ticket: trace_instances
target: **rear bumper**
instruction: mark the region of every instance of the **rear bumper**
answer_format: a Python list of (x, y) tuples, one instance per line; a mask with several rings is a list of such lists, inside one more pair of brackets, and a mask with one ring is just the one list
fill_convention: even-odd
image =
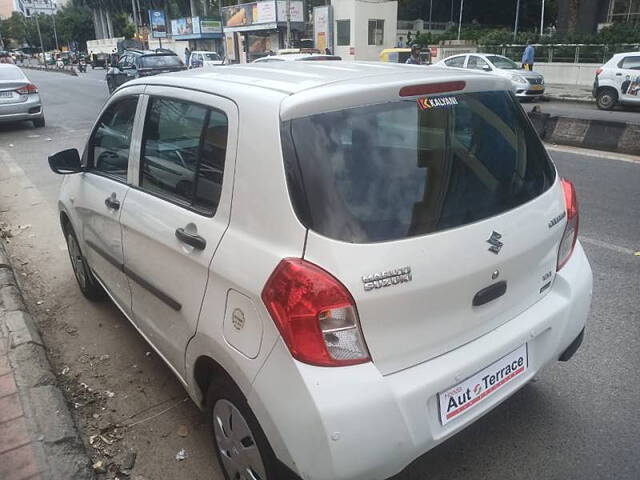
[[(461, 430), (502, 402), (525, 384), (545, 366), (563, 356), (583, 330), (590, 310), (592, 287), (592, 276), (590, 266), (582, 248), (578, 242), (571, 259), (556, 276), (551, 291), (542, 299), (517, 317), (487, 334), (457, 349), (416, 366), (387, 376), (382, 376), (373, 363), (336, 369), (310, 366), (293, 361), (282, 340), (278, 342), (254, 382), (249, 402), (280, 460), (305, 479), (324, 480), (351, 479), (374, 480), (387, 478), (399, 472), (413, 460)], [(528, 370), (466, 412), (443, 426), (439, 419), (437, 393), (447, 389), (474, 374), (525, 343), (528, 347)]]
[(0, 105), (0, 122), (13, 122), (18, 121), (31, 120), (40, 118), (44, 115), (40, 97), (38, 94), (28, 95), (27, 101), (11, 104)]

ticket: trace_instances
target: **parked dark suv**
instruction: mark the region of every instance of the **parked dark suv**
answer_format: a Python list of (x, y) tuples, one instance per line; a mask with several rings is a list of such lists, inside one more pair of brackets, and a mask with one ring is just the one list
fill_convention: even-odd
[(183, 62), (173, 51), (164, 49), (158, 49), (154, 51), (138, 50), (131, 50), (125, 51), (119, 60), (118, 64), (110, 68), (106, 75), (107, 86), (110, 94), (119, 86), (130, 80), (141, 77), (183, 70), (187, 68)]

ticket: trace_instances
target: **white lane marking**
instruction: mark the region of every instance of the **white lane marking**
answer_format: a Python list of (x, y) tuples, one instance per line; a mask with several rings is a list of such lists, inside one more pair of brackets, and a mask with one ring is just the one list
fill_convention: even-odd
[(635, 255), (635, 251), (631, 249), (606, 242), (588, 237), (580, 236), (579, 237), (580, 242), (583, 243), (589, 244), (627, 255)]
[(640, 164), (640, 156), (622, 154), (595, 150), (585, 149), (576, 147), (553, 145), (545, 143), (546, 150), (585, 156), (596, 158), (601, 158), (620, 161), (628, 163)]

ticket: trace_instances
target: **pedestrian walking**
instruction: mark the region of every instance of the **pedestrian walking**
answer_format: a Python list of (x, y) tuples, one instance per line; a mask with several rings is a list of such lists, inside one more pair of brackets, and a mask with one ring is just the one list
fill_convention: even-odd
[(191, 51), (190, 51), (189, 47), (185, 47), (184, 53), (185, 57), (185, 64), (189, 65), (189, 60), (191, 55)]
[(413, 44), (411, 47), (411, 54), (409, 58), (404, 62), (407, 64), (412, 64), (419, 65), (423, 64), (422, 59), (420, 55), (421, 49), (421, 45), (419, 44)]
[(527, 45), (523, 53), (522, 58), (522, 69), (531, 71), (533, 70), (535, 53), (535, 48), (531, 44), (531, 40), (527, 40)]

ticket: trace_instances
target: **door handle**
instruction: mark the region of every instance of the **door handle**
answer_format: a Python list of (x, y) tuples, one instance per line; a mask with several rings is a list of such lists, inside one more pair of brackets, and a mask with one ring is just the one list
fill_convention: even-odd
[(206, 240), (202, 237), (196, 233), (191, 233), (186, 231), (182, 227), (175, 230), (175, 236), (182, 242), (195, 248), (199, 250), (204, 250), (206, 246)]
[(106, 198), (105, 201), (105, 205), (109, 208), (115, 210), (119, 210), (120, 206), (120, 202), (116, 199), (115, 193), (111, 193), (113, 194), (111, 196)]

